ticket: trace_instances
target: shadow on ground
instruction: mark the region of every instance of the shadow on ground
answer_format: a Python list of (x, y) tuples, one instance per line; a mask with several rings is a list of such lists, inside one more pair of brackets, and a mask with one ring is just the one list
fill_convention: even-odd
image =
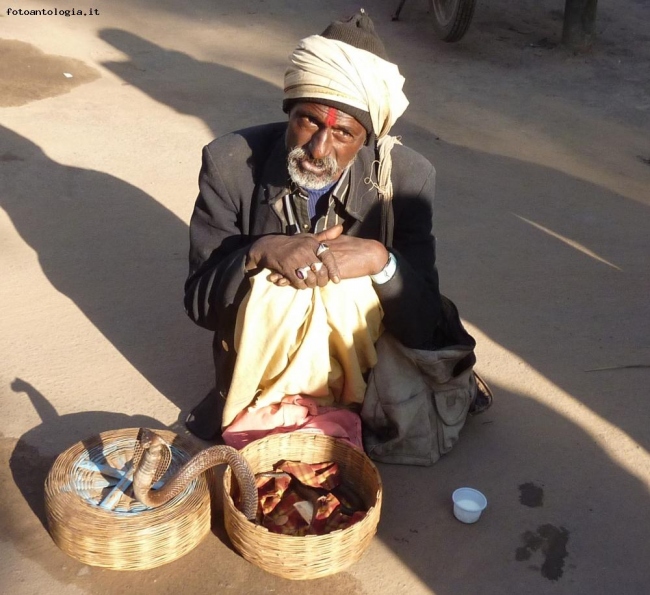
[[(199, 352), (193, 325), (186, 317), (182, 305), (183, 285), (187, 270), (188, 226), (153, 198), (137, 188), (109, 174), (60, 164), (51, 159), (34, 143), (4, 127), (0, 127), (0, 174), (3, 188), (0, 203), (23, 239), (36, 253), (43, 272), (55, 288), (74, 302), (84, 314), (119, 352), (157, 389), (182, 410), (188, 410), (202, 395), (187, 394), (188, 378), (210, 378), (209, 357), (188, 358), (188, 354)], [(38, 308), (38, 295), (26, 296)]]

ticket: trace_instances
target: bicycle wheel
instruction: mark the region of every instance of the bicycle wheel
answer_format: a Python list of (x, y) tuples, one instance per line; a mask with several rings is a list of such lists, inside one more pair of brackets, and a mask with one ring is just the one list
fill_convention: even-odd
[(433, 23), (436, 34), (442, 40), (448, 42), (454, 42), (459, 40), (464, 36), (468, 29), (472, 19), (476, 3), (476, 0), (429, 0), (430, 8), (433, 18)]

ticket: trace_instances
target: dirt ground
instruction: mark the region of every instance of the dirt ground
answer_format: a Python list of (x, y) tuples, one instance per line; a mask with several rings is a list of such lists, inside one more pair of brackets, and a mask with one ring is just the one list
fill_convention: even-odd
[[(479, 0), (471, 30), (461, 42), (449, 45), (435, 39), (424, 0), (407, 2), (399, 22), (390, 21), (398, 0), (376, 0), (366, 5), (393, 60), (401, 66), (411, 106), (393, 131), (435, 163), (438, 172), (437, 233), (442, 291), (454, 300), (478, 343), (479, 370), (497, 394), (493, 409), (469, 421), (456, 448), (432, 468), (379, 466), (385, 490), (379, 532), (361, 561), (339, 575), (304, 583), (277, 578), (244, 561), (230, 546), (218, 513), (213, 533), (185, 558), (154, 570), (126, 573), (85, 566), (58, 550), (44, 527), (43, 482), (54, 457), (79, 440), (108, 429), (145, 426), (184, 431), (180, 419), (211, 387), (210, 335), (186, 319), (181, 302), (186, 265), (188, 223), (195, 195), (201, 147), (217, 135), (248, 125), (281, 119), (281, 84), (286, 58), (299, 38), (322, 31), (332, 19), (353, 13), (360, 5), (346, 0), (306, 3), (293, 0), (96, 1), (91, 16), (15, 16), (0, 10), (0, 292), (0, 401), (3, 407), (0, 428), (0, 591), (11, 595), (147, 593), (344, 594), (644, 594), (650, 592), (650, 433), (647, 420), (650, 376), (650, 5), (643, 0), (600, 2), (595, 45), (589, 54), (574, 55), (561, 48), (562, 0)], [(450, 493), (465, 484), (485, 492), (489, 506), (477, 525), (462, 525), (451, 516)], [(74, 8), (46, 0), (5, 3), (23, 9)]]

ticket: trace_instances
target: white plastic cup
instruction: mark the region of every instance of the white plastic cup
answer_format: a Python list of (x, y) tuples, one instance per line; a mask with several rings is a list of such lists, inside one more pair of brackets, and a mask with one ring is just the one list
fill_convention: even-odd
[(487, 507), (487, 498), (480, 492), (472, 488), (464, 487), (455, 490), (452, 495), (454, 516), (461, 522), (469, 524), (477, 522), (480, 518), (482, 511)]

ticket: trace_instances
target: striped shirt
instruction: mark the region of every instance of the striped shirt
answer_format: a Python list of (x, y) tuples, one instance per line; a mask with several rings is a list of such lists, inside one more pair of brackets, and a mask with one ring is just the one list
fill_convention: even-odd
[(344, 222), (349, 216), (345, 209), (349, 186), (349, 167), (343, 174), (333, 189), (321, 197), (317, 205), (315, 217), (309, 218), (309, 199), (306, 192), (292, 184), (293, 191), (283, 197), (283, 203), (286, 228), (286, 232), (290, 235), (297, 233), (318, 233)]

